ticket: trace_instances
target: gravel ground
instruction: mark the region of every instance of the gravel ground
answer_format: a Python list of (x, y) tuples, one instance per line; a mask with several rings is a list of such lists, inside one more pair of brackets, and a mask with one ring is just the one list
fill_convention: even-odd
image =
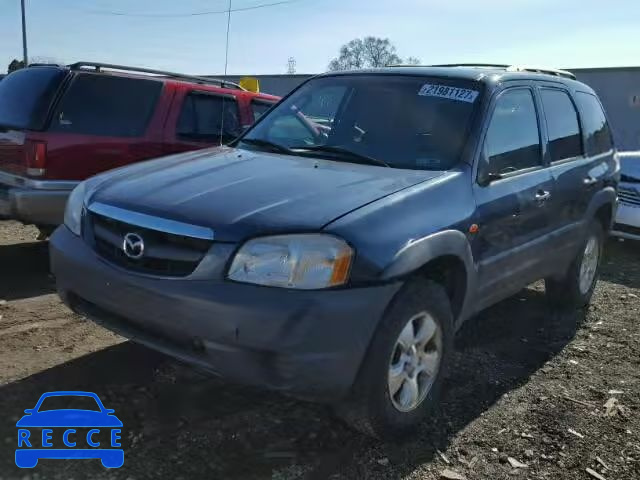
[[(640, 479), (640, 244), (610, 242), (593, 305), (588, 311), (561, 315), (547, 308), (541, 287), (536, 284), (471, 320), (457, 335), (455, 367), (447, 380), (442, 406), (416, 437), (402, 444), (383, 444), (352, 432), (321, 406), (296, 401), (275, 394), (224, 383), (114, 335), (69, 312), (58, 300), (49, 274), (46, 243), (35, 241), (36, 231), (11, 222), (0, 222), (0, 300), (0, 350), (0, 412), (0, 479), (90, 478), (257, 479), (391, 478), (544, 479)], [(34, 470), (18, 470), (13, 459), (16, 442), (15, 423), (25, 408), (31, 408), (43, 392), (62, 389), (95, 391), (123, 422), (124, 467), (106, 471), (98, 461), (42, 460)]]

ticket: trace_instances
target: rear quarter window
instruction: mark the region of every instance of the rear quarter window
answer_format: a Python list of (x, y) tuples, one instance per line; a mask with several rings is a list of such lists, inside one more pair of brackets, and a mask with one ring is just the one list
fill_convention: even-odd
[(72, 82), (55, 111), (49, 131), (102, 136), (125, 137), (134, 137), (143, 136), (162, 89), (162, 82), (151, 80), (92, 74), (79, 74)]
[(596, 96), (588, 93), (580, 92), (576, 92), (576, 100), (581, 112), (584, 131), (586, 139), (586, 149), (588, 154), (595, 155), (610, 151), (613, 147), (612, 136), (608, 122), (600, 102)]
[(64, 70), (58, 68), (42, 67), (31, 67), (16, 71), (0, 81), (0, 127), (7, 127), (20, 129), (41, 130), (46, 122), (46, 117), (58, 89), (66, 74)]

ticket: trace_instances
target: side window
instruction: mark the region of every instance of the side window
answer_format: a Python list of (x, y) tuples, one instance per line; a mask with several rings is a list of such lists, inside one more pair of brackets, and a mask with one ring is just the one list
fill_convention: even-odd
[(152, 115), (163, 84), (158, 81), (97, 74), (87, 74), (83, 73), (76, 76), (65, 93), (55, 113), (50, 127), (51, 131), (103, 136), (132, 137), (142, 136)]
[(601, 105), (596, 96), (587, 93), (577, 92), (576, 98), (580, 110), (582, 114), (583, 123), (586, 139), (586, 146), (587, 152), (591, 155), (607, 152), (613, 148), (613, 144), (611, 132), (605, 115)]
[(272, 107), (273, 103), (259, 100), (251, 100), (251, 107), (254, 117), (254, 121), (256, 121), (267, 111)]
[(505, 92), (497, 99), (485, 140), (484, 151), (488, 165), (488, 173), (501, 175), (541, 165), (542, 161), (540, 139), (536, 111), (532, 92), (528, 89), (518, 89)]
[(582, 155), (582, 144), (577, 113), (575, 107), (568, 94), (562, 90), (550, 89), (541, 89), (541, 95), (547, 127), (549, 139), (549, 149), (552, 162), (580, 156)]
[(216, 95), (193, 92), (186, 95), (177, 124), (176, 135), (185, 139), (206, 142), (215, 142), (221, 140), (231, 140), (241, 134), (241, 128), (237, 103), (235, 99)]

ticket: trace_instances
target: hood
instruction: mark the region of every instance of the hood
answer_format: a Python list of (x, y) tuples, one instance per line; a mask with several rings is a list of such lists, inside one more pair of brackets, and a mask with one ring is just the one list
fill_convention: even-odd
[(640, 151), (638, 152), (625, 152), (619, 153), (620, 164), (621, 168), (621, 174), (630, 180), (625, 179), (622, 181), (633, 181), (640, 182)]
[(88, 184), (89, 203), (98, 202), (156, 216), (212, 228), (218, 241), (234, 241), (251, 236), (289, 231), (309, 231), (318, 230), (333, 220), (367, 204), (411, 186), (441, 176), (442, 172), (404, 170), (311, 158), (224, 148), (177, 155), (139, 164), (101, 176), (96, 185)]
[(54, 410), (35, 413), (23, 416), (16, 424), (17, 427), (117, 427), (122, 426), (122, 423), (116, 416), (96, 411), (71, 409), (63, 410)]

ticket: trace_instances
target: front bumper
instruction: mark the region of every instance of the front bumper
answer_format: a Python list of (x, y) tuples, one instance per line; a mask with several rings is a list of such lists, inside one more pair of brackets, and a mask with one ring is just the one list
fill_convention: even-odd
[(63, 223), (64, 213), (67, 199), (71, 191), (79, 182), (69, 181), (44, 180), (40, 181), (0, 172), (0, 218), (14, 219), (26, 224), (32, 224), (46, 226), (56, 226)]
[[(62, 225), (50, 239), (51, 264), (61, 298), (74, 310), (126, 337), (240, 383), (270, 388), (303, 398), (325, 401), (337, 400), (349, 391), (374, 332), (385, 309), (402, 284), (393, 283), (363, 288), (310, 291), (289, 290), (241, 284), (225, 281), (219, 275), (212, 279), (164, 278), (132, 273), (108, 263), (100, 257), (81, 239)], [(226, 264), (227, 258), (219, 256), (218, 261)]]
[(611, 232), (611, 236), (633, 240), (640, 240), (640, 205), (637, 206), (621, 202), (619, 202), (615, 223)]

